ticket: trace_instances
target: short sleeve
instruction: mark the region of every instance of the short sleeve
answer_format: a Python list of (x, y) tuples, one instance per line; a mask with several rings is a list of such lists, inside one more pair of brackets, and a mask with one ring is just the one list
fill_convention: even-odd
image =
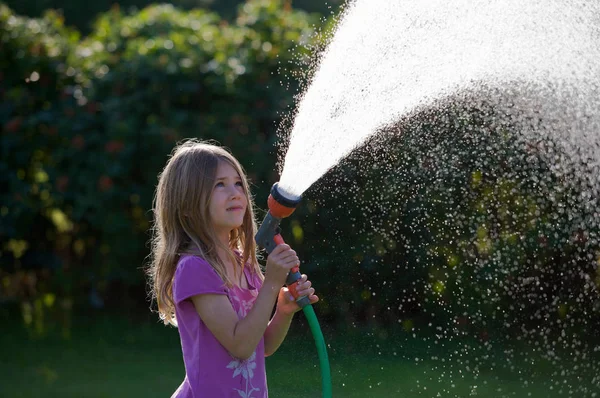
[(205, 260), (199, 257), (193, 256), (184, 256), (179, 261), (175, 273), (173, 287), (173, 297), (176, 305), (187, 299), (196, 295), (203, 294), (227, 294), (226, 288), (224, 282), (210, 264)]

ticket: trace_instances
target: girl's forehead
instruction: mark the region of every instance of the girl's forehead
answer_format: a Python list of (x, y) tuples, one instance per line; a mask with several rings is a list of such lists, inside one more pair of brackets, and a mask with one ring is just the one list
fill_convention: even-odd
[(233, 177), (239, 177), (241, 178), (238, 172), (237, 171), (229, 162), (225, 161), (220, 161), (217, 168), (216, 178)]

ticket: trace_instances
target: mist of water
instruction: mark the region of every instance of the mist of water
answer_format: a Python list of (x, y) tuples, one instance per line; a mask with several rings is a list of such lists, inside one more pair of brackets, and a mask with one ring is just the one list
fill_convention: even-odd
[[(316, 221), (328, 234), (323, 250), (348, 272), (360, 274), (354, 299), (370, 312), (365, 316), (348, 309), (344, 314), (350, 328), (361, 322), (371, 325), (373, 345), (377, 339), (393, 354), (417, 367), (438, 369), (427, 379), (403, 384), (381, 376), (388, 385), (396, 383), (401, 396), (542, 396), (599, 397), (600, 387), (597, 334), (600, 305), (600, 88), (600, 3), (580, 0), (453, 0), (359, 0), (349, 4), (330, 43), (315, 66), (315, 73), (297, 108), (287, 144), (282, 152), (280, 188), (297, 197), (323, 177), (327, 198), (314, 198), (326, 211)], [(330, 307), (346, 308), (353, 305), (346, 292), (328, 297)], [(389, 337), (394, 333), (407, 341), (394, 344)]]
[(314, 76), (298, 105), (282, 167), (280, 188), (298, 197), (325, 173), (374, 133), (421, 109), (468, 92), (475, 106), (478, 99), (493, 103), (514, 123), (527, 122), (522, 134), (548, 135), (560, 138), (566, 148), (586, 151), (598, 163), (598, 156), (595, 150), (600, 123), (598, 77), (600, 73), (600, 5), (584, 0), (490, 0), (420, 1), (359, 0), (349, 4), (328, 47), (319, 60)]

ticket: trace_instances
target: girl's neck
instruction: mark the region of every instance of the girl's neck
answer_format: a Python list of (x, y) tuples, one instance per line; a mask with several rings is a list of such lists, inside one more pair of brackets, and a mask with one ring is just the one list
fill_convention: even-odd
[(217, 235), (216, 235), (220, 242), (226, 246), (229, 246), (229, 242), (231, 234), (231, 230), (227, 230), (223, 231), (217, 231)]
[[(230, 280), (236, 285), (242, 288), (247, 288), (247, 283), (245, 283), (245, 278), (242, 271), (241, 273), (242, 268), (239, 267), (239, 262), (234, 259), (232, 263), (231, 248), (226, 251), (219, 247), (217, 252), (220, 259), (222, 263), (225, 266), (227, 274)], [(229, 247), (229, 243), (227, 241), (227, 247)]]
[(231, 258), (232, 250), (230, 247), (230, 241), (231, 231), (227, 231), (217, 235), (219, 239), (222, 246), (217, 247), (217, 255), (221, 261), (225, 266), (230, 279), (237, 285), (244, 288), (247, 288), (247, 284), (245, 283), (245, 279), (240, 271), (243, 268), (239, 268), (239, 262), (234, 260), (232, 263), (232, 256)]
[[(221, 234), (218, 236), (219, 240), (222, 245), (222, 247), (217, 247), (217, 253), (219, 257), (224, 263), (229, 262), (230, 254), (230, 244), (229, 240), (230, 238), (230, 234), (228, 231), (225, 235), (225, 233)], [(227, 248), (226, 250), (222, 248), (223, 247)]]
[(223, 250), (223, 249), (219, 247), (217, 250), (217, 254), (219, 259), (225, 264), (230, 262), (230, 249), (229, 251)]

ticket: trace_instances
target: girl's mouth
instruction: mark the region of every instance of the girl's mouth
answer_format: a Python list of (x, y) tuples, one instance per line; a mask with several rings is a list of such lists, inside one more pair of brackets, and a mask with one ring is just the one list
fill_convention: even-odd
[(225, 210), (230, 211), (239, 211), (243, 210), (243, 207), (241, 206), (236, 206), (228, 208)]

